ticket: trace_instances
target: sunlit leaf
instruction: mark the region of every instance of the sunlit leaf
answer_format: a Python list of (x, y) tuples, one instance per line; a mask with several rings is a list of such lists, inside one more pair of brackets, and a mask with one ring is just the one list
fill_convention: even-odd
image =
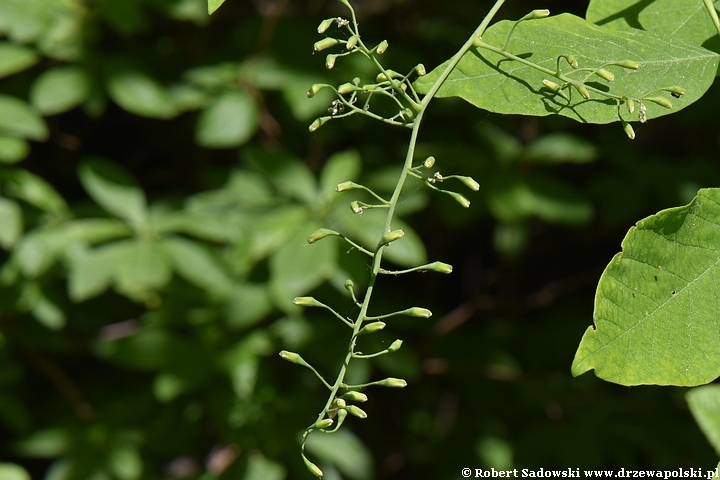
[(89, 97), (91, 88), (89, 76), (80, 68), (74, 66), (60, 67), (45, 72), (37, 78), (30, 88), (30, 102), (44, 115), (52, 115), (64, 112), (80, 105)]
[(38, 55), (31, 49), (24, 46), (6, 42), (0, 42), (0, 78), (22, 71), (37, 63), (39, 59)]
[(6, 192), (10, 195), (22, 200), (46, 212), (53, 213), (60, 213), (67, 210), (67, 205), (62, 197), (55, 189), (52, 185), (42, 178), (26, 170), (17, 168), (11, 170), (7, 170), (2, 173), (6, 180)]
[(23, 229), (23, 216), (19, 205), (12, 200), (0, 197), (0, 246), (7, 250), (14, 245), (17, 240), (22, 233)]
[(0, 163), (9, 164), (17, 163), (27, 157), (30, 151), (30, 147), (27, 141), (24, 139), (0, 135)]
[(601, 379), (625, 385), (651, 384), (692, 386), (707, 383), (720, 376), (720, 337), (717, 330), (718, 301), (720, 294), (720, 189), (702, 189), (689, 205), (665, 210), (640, 221), (628, 233), (622, 243), (622, 251), (613, 258), (600, 279), (595, 298), (594, 327), (589, 327), (583, 337), (572, 364), (572, 373), (577, 376), (592, 369)]
[(40, 114), (24, 101), (18, 98), (6, 95), (0, 95), (0, 128), (0, 132), (5, 132), (22, 138), (26, 138), (31, 140), (42, 141), (46, 140), (49, 134), (46, 124)]
[(689, 390), (686, 394), (688, 405), (693, 416), (710, 443), (715, 448), (716, 452), (720, 453), (720, 385), (706, 385)]
[(9, 463), (0, 463), (0, 477), (4, 480), (31, 480), (29, 473), (25, 469), (18, 465)]
[(228, 296), (233, 286), (232, 280), (208, 251), (198, 243), (178, 237), (161, 239), (160, 246), (172, 261), (174, 270), (181, 276), (191, 283), (216, 295)]
[(132, 69), (118, 69), (112, 73), (107, 82), (107, 87), (110, 97), (121, 107), (129, 112), (146, 117), (164, 119), (172, 118), (179, 113), (168, 92), (155, 79), (140, 71)]
[(208, 5), (207, 3), (208, 9), (208, 14), (212, 14), (223, 4), (225, 0), (208, 0)]
[(136, 227), (145, 222), (147, 215), (146, 199), (143, 191), (137, 187), (127, 173), (118, 166), (100, 158), (88, 158), (80, 166), (78, 172), (80, 180), (83, 186), (93, 199), (97, 203), (108, 212), (125, 220)]
[(209, 148), (228, 148), (237, 147), (247, 142), (256, 131), (258, 124), (258, 111), (254, 100), (248, 93), (242, 90), (230, 90), (220, 95), (201, 112), (196, 126), (196, 139), (199, 145)]

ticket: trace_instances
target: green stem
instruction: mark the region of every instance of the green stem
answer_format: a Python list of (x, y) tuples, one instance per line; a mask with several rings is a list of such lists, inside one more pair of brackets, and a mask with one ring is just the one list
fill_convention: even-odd
[(718, 15), (713, 3), (712, 0), (703, 0), (705, 5), (712, 20), (719, 34), (720, 34), (720, 20), (718, 17)]

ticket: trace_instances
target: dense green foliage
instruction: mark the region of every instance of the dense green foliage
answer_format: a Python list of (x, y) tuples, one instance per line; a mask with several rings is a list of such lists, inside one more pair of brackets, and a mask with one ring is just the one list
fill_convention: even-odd
[[(336, 183), (355, 179), (386, 195), (394, 188), (408, 133), (357, 117), (331, 122), (310, 135), (306, 127), (329, 107), (332, 96), (324, 90), (307, 100), (308, 86), (322, 82), (337, 85), (355, 76), (372, 81), (377, 73), (351, 58), (328, 73), (312, 51), (318, 20), (345, 13), (336, 1), (227, 1), (209, 18), (206, 0), (4, 0), (0, 10), (0, 332), (0, 473), (24, 478), (18, 464), (39, 480), (199, 478), (258, 479), (308, 478), (298, 452), (298, 436), (315, 417), (322, 388), (310, 372), (284, 362), (275, 353), (285, 348), (299, 352), (320, 371), (336, 372), (345, 350), (345, 326), (321, 313), (295, 307), (292, 297), (313, 293), (347, 316), (345, 279), (367, 280), (367, 259), (336, 238), (305, 246), (307, 236), (319, 226), (341, 230), (368, 243), (376, 242), (384, 218), (369, 210), (361, 218), (350, 212), (348, 193), (334, 193)], [(397, 208), (405, 235), (386, 257), (401, 268), (437, 259), (455, 265), (453, 276), (421, 274), (382, 278), (375, 296), (378, 311), (393, 311), (420, 303), (434, 311), (434, 319), (404, 318), (364, 340), (363, 351), (383, 350), (398, 336), (406, 340), (401, 350), (348, 371), (353, 384), (394, 375), (410, 382), (403, 391), (375, 389), (367, 405), (368, 421), (349, 420), (335, 436), (312, 435), (306, 448), (330, 478), (457, 478), (461, 467), (661, 468), (714, 466), (715, 456), (692, 419), (681, 389), (624, 388), (568, 373), (578, 341), (591, 321), (594, 287), (630, 225), (662, 209), (690, 203), (700, 187), (719, 186), (716, 87), (684, 97), (700, 100), (680, 112), (639, 125), (633, 143), (618, 126), (587, 126), (559, 116), (537, 118), (488, 114), (457, 99), (437, 100), (428, 111), (416, 152), (417, 159), (434, 154), (442, 168), (476, 178), (482, 186), (469, 210), (410, 181)], [(422, 61), (430, 70), (455, 53), (491, 7), (491, 2), (408, 2), (356, 2), (366, 39), (391, 42), (385, 55), (396, 70), (408, 71)], [(587, 4), (508, 2), (498, 18), (517, 19), (535, 7), (584, 16)], [(714, 443), (713, 391), (693, 390), (689, 405)], [(710, 29), (688, 47), (707, 68), (717, 68)], [(683, 87), (705, 89), (713, 79), (694, 75)], [(610, 16), (592, 1), (589, 20)], [(604, 22), (619, 31), (638, 27), (632, 22)], [(648, 105), (649, 119), (663, 111)], [(678, 297), (667, 308), (683, 308)]]

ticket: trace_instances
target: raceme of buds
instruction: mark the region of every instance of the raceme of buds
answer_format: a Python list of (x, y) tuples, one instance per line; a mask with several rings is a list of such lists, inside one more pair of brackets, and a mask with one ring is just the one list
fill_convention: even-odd
[(386, 324), (382, 322), (377, 321), (379, 322), (374, 322), (370, 323), (361, 329), (358, 333), (359, 334), (367, 334), (376, 332), (381, 330), (385, 328)]
[(535, 19), (539, 19), (549, 17), (550, 13), (548, 9), (537, 9), (532, 11), (520, 19), (519, 21), (531, 20)]
[(320, 228), (307, 237), (308, 244), (312, 244), (323, 238), (330, 236), (340, 236), (339, 232), (324, 228)]
[(389, 352), (394, 352), (400, 349), (402, 345), (403, 341), (399, 339), (398, 339), (394, 341), (387, 350)]
[(470, 207), (470, 201), (468, 200), (462, 195), (455, 192), (449, 192), (445, 192), (452, 197), (454, 199), (462, 206), (466, 208)]
[(405, 235), (404, 231), (402, 229), (398, 229), (393, 231), (387, 232), (383, 235), (382, 239), (382, 243), (384, 244), (388, 244), (401, 238)]
[(358, 407), (353, 405), (349, 405), (344, 409), (346, 409), (348, 413), (362, 419), (367, 418), (367, 413)]
[(376, 382), (375, 381), (375, 385), (396, 388), (403, 388), (407, 386), (406, 380), (395, 378), (390, 377), (380, 381)]
[(611, 72), (603, 68), (599, 68), (595, 73), (595, 74), (608, 81), (612, 82), (615, 78), (614, 74)]
[(667, 99), (663, 97), (647, 97), (642, 100), (650, 101), (666, 108), (672, 108), (672, 103)]
[(329, 418), (325, 418), (316, 422), (314, 425), (314, 428), (319, 429), (324, 429), (329, 427), (333, 425), (333, 420)]
[(427, 309), (419, 307), (413, 307), (401, 312), (408, 316), (424, 318), (428, 318), (432, 316), (432, 312)]
[(327, 37), (315, 43), (313, 47), (314, 51), (318, 52), (339, 44), (344, 43), (343, 40)]
[(623, 60), (625, 61), (616, 62), (615, 65), (621, 66), (627, 68), (636, 70), (640, 67), (640, 63), (636, 61), (632, 60)]
[(432, 156), (428, 156), (423, 163), (423, 167), (427, 169), (431, 169), (434, 166), (435, 162), (435, 158)]
[(324, 305), (312, 297), (306, 296), (304, 297), (295, 297), (293, 300), (293, 304), (298, 306), (309, 307), (321, 307)]
[(369, 398), (364, 394), (360, 392), (354, 391), (349, 391), (342, 395), (342, 398), (348, 400), (358, 402), (366, 402)]
[(317, 32), (320, 34), (326, 33), (324, 32), (337, 20), (335, 17), (323, 20), (317, 28)]
[(622, 125), (624, 130), (629, 139), (633, 140), (635, 138), (635, 134), (634, 130), (630, 124), (624, 121), (623, 120)]
[(332, 69), (334, 66), (337, 55), (330, 54), (326, 56), (326, 61), (325, 65), (327, 69)]
[(384, 40), (377, 46), (376, 51), (377, 53), (381, 55), (382, 54), (387, 50), (388, 46), (388, 42), (385, 40)]
[(674, 87), (670, 87), (662, 88), (661, 90), (670, 92), (672, 96), (676, 98), (680, 98), (682, 96), (686, 93), (686, 91), (683, 87), (677, 86), (672, 86)]
[(450, 265), (442, 262), (436, 261), (425, 266), (422, 268), (427, 270), (447, 274), (452, 273), (453, 267)]
[(321, 126), (333, 117), (321, 117), (313, 121), (309, 127), (309, 131), (312, 132), (316, 131)]

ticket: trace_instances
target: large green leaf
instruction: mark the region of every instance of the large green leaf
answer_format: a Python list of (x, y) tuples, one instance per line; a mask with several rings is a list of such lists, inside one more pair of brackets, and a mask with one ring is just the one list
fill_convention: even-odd
[(718, 34), (707, 9), (701, 0), (591, 0), (586, 13), (586, 20), (603, 27), (618, 30), (625, 30), (638, 29), (661, 35), (671, 36), (695, 45), (703, 46), (717, 52), (720, 44), (717, 40), (709, 41)]
[(228, 148), (237, 147), (247, 142), (257, 130), (259, 114), (254, 100), (248, 93), (242, 90), (231, 90), (220, 95), (207, 107), (199, 115), (196, 130), (196, 141), (202, 146), (210, 148)]
[(208, 0), (208, 14), (212, 14), (213, 13), (223, 4), (225, 0)]
[(14, 201), (6, 198), (0, 197), (0, 247), (8, 250), (13, 246), (21, 234), (23, 229), (23, 216), (19, 205)]
[(0, 42), (0, 77), (8, 76), (26, 69), (35, 64), (39, 59), (38, 55), (31, 49), (27, 47), (6, 42)]
[(0, 95), (0, 132), (4, 131), (16, 136), (38, 141), (43, 141), (47, 139), (49, 133), (46, 125), (40, 114), (24, 101), (12, 96)]
[(53, 186), (42, 178), (26, 170), (17, 168), (16, 169), (2, 171), (2, 177), (5, 177), (6, 181), (5, 185), (7, 194), (23, 200), (32, 205), (44, 211), (51, 213), (60, 213), (66, 211), (68, 207), (61, 195), (57, 192)]
[(29, 144), (26, 140), (8, 136), (0, 135), (0, 163), (10, 164), (19, 162), (29, 154), (30, 150)]
[(45, 72), (37, 78), (31, 87), (30, 94), (31, 103), (44, 115), (53, 115), (67, 111), (83, 103), (90, 95), (91, 86), (89, 77), (82, 69), (72, 66), (60, 67)]
[[(569, 13), (543, 19), (520, 22), (507, 47), (507, 51), (554, 72), (559, 55), (574, 55), (581, 68), (598, 68), (615, 61), (631, 60), (639, 62), (641, 66), (637, 71), (616, 66), (606, 66), (615, 76), (614, 82), (608, 82), (595, 75), (587, 84), (612, 94), (634, 98), (642, 98), (646, 96), (663, 96), (672, 101), (673, 108), (666, 108), (646, 101), (648, 119), (674, 112), (698, 100), (713, 82), (720, 57), (715, 53), (673, 38), (661, 37), (639, 30), (617, 31), (599, 27)], [(511, 61), (492, 51), (478, 48), (466, 53), (438, 92), (439, 97), (458, 96), (480, 108), (499, 113), (543, 116), (555, 113), (586, 123), (609, 123), (618, 120), (618, 111), (615, 100), (609, 100), (592, 91), (589, 100), (583, 99), (576, 91), (572, 91), (569, 102), (544, 87), (542, 81), (553, 78), (547, 74), (516, 61)], [(499, 48), (503, 46), (513, 23), (507, 20), (494, 25), (486, 31), (483, 41)], [(445, 63), (414, 83), (420, 93), (426, 93), (445, 67)], [(663, 87), (682, 86), (688, 93), (679, 99), (670, 98), (669, 94), (657, 91)], [(572, 69), (564, 60), (560, 62), (563, 72), (581, 81), (587, 72)], [(627, 121), (637, 119), (636, 115), (629, 115), (623, 107), (623, 115)]]
[(686, 397), (690, 410), (701, 429), (711, 444), (715, 448), (716, 452), (720, 453), (720, 385), (708, 385), (692, 389), (686, 394)]
[(200, 243), (179, 237), (163, 239), (160, 243), (161, 247), (172, 261), (175, 271), (192, 284), (205, 289), (218, 296), (225, 296), (229, 294), (233, 286), (232, 280), (220, 266), (217, 260)]
[(579, 375), (591, 369), (602, 379), (625, 385), (652, 384), (692, 386), (707, 383), (720, 376), (720, 331), (717, 320), (720, 309), (720, 189), (703, 189), (689, 205), (665, 210), (640, 221), (628, 233), (622, 243), (623, 251), (614, 257), (601, 277), (596, 293), (594, 318), (595, 328), (589, 327), (582, 339), (572, 366), (572, 375)]
[(129, 112), (146, 117), (164, 119), (172, 118), (179, 113), (171, 97), (161, 84), (146, 74), (137, 70), (124, 68), (113, 71), (107, 82), (108, 93), (118, 105)]
[(31, 480), (30, 476), (26, 470), (18, 465), (9, 463), (0, 463), (0, 478), (7, 480)]

